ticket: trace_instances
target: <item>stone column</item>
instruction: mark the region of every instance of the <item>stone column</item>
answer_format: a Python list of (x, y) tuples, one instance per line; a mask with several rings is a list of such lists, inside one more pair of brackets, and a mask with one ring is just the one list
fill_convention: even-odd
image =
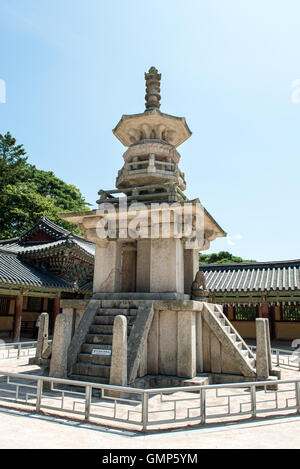
[(148, 350), (148, 359), (147, 366), (148, 374), (155, 375), (159, 374), (159, 311), (155, 311), (152, 323), (149, 331), (147, 348)]
[(150, 280), (151, 258), (151, 240), (147, 239), (138, 239), (137, 242), (137, 262), (136, 285), (136, 292), (150, 292)]
[(36, 357), (37, 359), (41, 359), (43, 354), (47, 348), (48, 346), (49, 323), (49, 317), (48, 313), (43, 313), (41, 314), (40, 321), (40, 325), (38, 335), (37, 345), (36, 352)]
[(203, 367), (203, 323), (202, 312), (197, 312), (196, 315), (196, 369), (197, 373), (202, 373), (204, 368)]
[(15, 307), (14, 321), (13, 332), (13, 339), (12, 337), (13, 342), (16, 342), (20, 340), (21, 322), (22, 318), (23, 304), (23, 296), (19, 296), (16, 298)]
[(136, 246), (132, 243), (122, 246), (122, 279), (121, 292), (136, 292), (136, 259), (137, 255), (136, 250)]
[(65, 316), (66, 316), (68, 325), (68, 332), (66, 338), (68, 345), (70, 344), (72, 338), (75, 325), (74, 322), (74, 308), (72, 307), (64, 307), (62, 311)]
[(153, 239), (151, 242), (151, 258), (150, 281), (150, 292), (171, 292), (184, 293), (184, 273), (183, 250), (183, 243), (181, 239)]
[(191, 311), (179, 311), (178, 314), (178, 326), (177, 331), (178, 337), (177, 342), (178, 346), (177, 359), (177, 376), (187, 378), (194, 378), (196, 375), (196, 329), (195, 312)]
[(65, 378), (67, 375), (67, 361), (68, 343), (67, 339), (68, 333), (68, 321), (66, 315), (62, 313), (57, 315), (52, 345), (52, 355), (50, 365), (50, 369), (49, 376), (57, 378)]
[(110, 384), (113, 385), (123, 386), (127, 386), (127, 318), (122, 315), (118, 315), (114, 321), (113, 331), (112, 354), (110, 372)]
[(185, 249), (184, 252), (184, 293), (190, 295), (191, 295), (191, 287), (197, 273), (199, 269), (199, 254), (198, 250), (189, 249)]
[(269, 377), (269, 360), (268, 347), (267, 330), (268, 324), (267, 326), (267, 322), (264, 318), (256, 319), (256, 366), (257, 378), (266, 379)]
[(94, 293), (109, 292), (120, 292), (121, 286), (121, 253), (120, 244), (116, 241), (105, 241), (101, 243), (97, 243), (96, 248), (95, 256), (94, 279), (94, 288), (93, 286)]

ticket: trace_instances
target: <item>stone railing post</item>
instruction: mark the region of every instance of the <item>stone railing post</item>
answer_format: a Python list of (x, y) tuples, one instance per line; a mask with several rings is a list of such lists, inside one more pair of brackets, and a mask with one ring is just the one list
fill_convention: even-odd
[(66, 315), (62, 313), (57, 315), (55, 323), (55, 327), (52, 346), (52, 355), (50, 365), (50, 369), (49, 376), (57, 378), (65, 378), (67, 375), (67, 361), (68, 343), (67, 339), (68, 333), (68, 321)]
[(123, 386), (127, 386), (127, 318), (122, 315), (118, 315), (114, 321), (113, 332), (112, 353), (110, 373), (110, 384), (113, 385)]
[(256, 368), (257, 378), (267, 379), (269, 376), (269, 366), (268, 337), (267, 335), (268, 321), (263, 318), (257, 318), (256, 321)]
[(38, 335), (36, 353), (36, 357), (37, 359), (41, 359), (43, 354), (47, 348), (48, 346), (49, 321), (49, 314), (45, 312), (41, 314), (40, 319), (40, 325)]

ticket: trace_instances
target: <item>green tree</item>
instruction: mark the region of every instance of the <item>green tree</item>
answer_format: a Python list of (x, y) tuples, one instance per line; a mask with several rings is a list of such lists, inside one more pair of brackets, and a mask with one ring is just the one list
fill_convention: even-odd
[(17, 145), (15, 139), (8, 133), (4, 136), (0, 134), (0, 239), (15, 237), (33, 226), (43, 214), (52, 221), (73, 232), (80, 233), (78, 229), (73, 225), (60, 219), (58, 214), (62, 212), (88, 210), (88, 205), (79, 190), (74, 185), (68, 184), (56, 177), (54, 173), (40, 170), (27, 162), (26, 152), (22, 145)]
[(4, 136), (0, 134), (0, 186), (1, 190), (8, 184), (14, 184), (16, 180), (24, 178), (26, 168), (28, 167), (27, 162), (26, 152), (22, 145), (16, 145), (16, 141), (8, 131)]
[(257, 262), (254, 260), (247, 260), (243, 259), (240, 257), (235, 256), (231, 253), (226, 251), (220, 251), (219, 253), (205, 254), (199, 254), (199, 263), (202, 264), (211, 264), (232, 263), (240, 263)]

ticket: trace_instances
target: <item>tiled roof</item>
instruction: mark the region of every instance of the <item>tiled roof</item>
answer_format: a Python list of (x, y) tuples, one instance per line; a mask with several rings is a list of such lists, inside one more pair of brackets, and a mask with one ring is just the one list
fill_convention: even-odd
[(79, 285), (79, 290), (83, 292), (93, 292), (93, 282), (92, 280), (90, 281)]
[(247, 263), (219, 264), (200, 265), (199, 270), (203, 272), (206, 279), (207, 289), (213, 292), (239, 292), (262, 291), (289, 291), (300, 290), (300, 260), (292, 260), (290, 261), (267, 262)]
[[(72, 233), (69, 231), (53, 223), (45, 217), (42, 217), (38, 223), (30, 230), (18, 238), (15, 238), (7, 240), (0, 240), (0, 249), (3, 248), (12, 252), (22, 254), (27, 254), (34, 253), (50, 249), (63, 244), (69, 244), (85, 253), (89, 257), (94, 257), (95, 251), (95, 245), (81, 237)], [(40, 231), (52, 237), (53, 241), (30, 242), (30, 240)]]
[(0, 249), (0, 284), (22, 286), (26, 286), (56, 289), (67, 291), (72, 291), (73, 289), (72, 285), (61, 279), (51, 274), (42, 271), (20, 260), (16, 254)]

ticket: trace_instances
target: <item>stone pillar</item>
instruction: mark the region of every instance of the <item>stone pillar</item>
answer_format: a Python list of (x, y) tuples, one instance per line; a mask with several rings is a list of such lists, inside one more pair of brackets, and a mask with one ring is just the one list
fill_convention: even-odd
[(178, 348), (177, 357), (177, 376), (185, 378), (194, 378), (196, 375), (196, 329), (195, 312), (191, 311), (179, 311), (178, 314), (178, 325), (177, 332), (178, 336), (177, 343)]
[(72, 307), (64, 307), (62, 311), (65, 316), (66, 316), (68, 325), (68, 332), (66, 338), (67, 343), (70, 344), (73, 334), (75, 325), (74, 322), (74, 308)]
[(159, 311), (155, 311), (152, 323), (149, 331), (147, 348), (148, 350), (148, 359), (147, 368), (148, 374), (153, 375), (159, 375)]
[(123, 386), (127, 386), (127, 318), (122, 315), (118, 315), (114, 321), (113, 331), (112, 354), (110, 372), (110, 384), (113, 385)]
[(136, 292), (136, 259), (137, 255), (136, 250), (136, 246), (132, 243), (122, 246), (122, 279), (121, 292)]
[(43, 354), (47, 348), (48, 346), (49, 323), (49, 317), (48, 313), (45, 312), (41, 314), (40, 321), (40, 325), (38, 335), (36, 353), (36, 357), (37, 359), (41, 359)]
[(94, 288), (93, 286), (94, 293), (99, 293), (103, 292), (107, 293), (116, 292), (120, 292), (121, 288), (121, 253), (120, 244), (116, 241), (105, 241), (101, 243), (97, 243), (96, 248), (95, 256), (94, 279)]
[(267, 343), (267, 350), (268, 358), (269, 372), (273, 371), (272, 370), (272, 363), (271, 344), (270, 329), (269, 320), (267, 319), (265, 319), (265, 324)]
[(137, 262), (136, 285), (136, 292), (150, 292), (150, 280), (151, 258), (151, 240), (147, 239), (141, 239), (137, 241)]
[(203, 366), (203, 323), (202, 312), (197, 312), (196, 315), (196, 369), (197, 373), (202, 373), (204, 369)]
[(268, 349), (267, 328), (268, 326), (267, 322), (264, 318), (256, 319), (256, 366), (257, 378), (266, 379), (269, 377), (269, 358)]
[(184, 251), (184, 293), (190, 295), (191, 293), (191, 287), (197, 273), (199, 269), (199, 254), (198, 250), (186, 249)]
[(150, 280), (150, 292), (171, 292), (184, 293), (184, 273), (183, 250), (183, 243), (181, 239), (153, 239), (151, 242), (151, 257)]
[(23, 296), (19, 296), (16, 298), (15, 307), (14, 321), (13, 332), (13, 339), (12, 337), (13, 342), (16, 342), (20, 340), (21, 325), (23, 306)]
[(62, 313), (59, 313), (56, 318), (55, 327), (52, 345), (52, 355), (50, 365), (50, 369), (49, 376), (57, 378), (65, 378), (67, 375), (67, 361), (68, 343), (67, 339), (68, 333), (68, 321), (66, 315)]

